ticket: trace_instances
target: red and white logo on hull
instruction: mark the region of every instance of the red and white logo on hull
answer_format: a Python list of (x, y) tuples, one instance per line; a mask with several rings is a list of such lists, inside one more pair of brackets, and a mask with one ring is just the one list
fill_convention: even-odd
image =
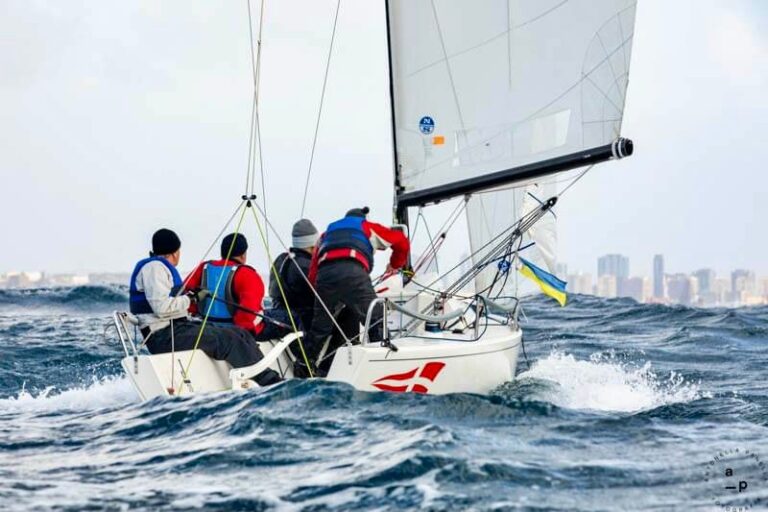
[(430, 382), (434, 382), (437, 377), (446, 365), (442, 362), (430, 362), (421, 367), (417, 367), (407, 372), (396, 374), (388, 375), (373, 381), (371, 385), (382, 391), (399, 392), (427, 393), (429, 390), (427, 386)]

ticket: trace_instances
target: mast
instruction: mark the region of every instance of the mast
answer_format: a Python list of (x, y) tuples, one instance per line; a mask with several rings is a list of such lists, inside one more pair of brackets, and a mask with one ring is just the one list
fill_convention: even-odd
[(633, 143), (630, 139), (619, 138), (610, 144), (591, 149), (487, 174), (434, 187), (396, 195), (396, 207), (398, 211), (405, 210), (410, 206), (421, 206), (431, 203), (437, 203), (450, 198), (504, 185), (508, 183), (532, 179), (610, 160), (630, 156), (633, 152)]
[(405, 225), (408, 231), (408, 215), (407, 206), (400, 206), (399, 197), (403, 191), (403, 187), (400, 181), (400, 168), (398, 160), (397, 149), (394, 95), (393, 67), (392, 62), (392, 50), (390, 30), (390, 23), (389, 0), (385, 0), (385, 12), (386, 24), (387, 46), (389, 86), (391, 124), (392, 144), (394, 175), (394, 215), (396, 223)]

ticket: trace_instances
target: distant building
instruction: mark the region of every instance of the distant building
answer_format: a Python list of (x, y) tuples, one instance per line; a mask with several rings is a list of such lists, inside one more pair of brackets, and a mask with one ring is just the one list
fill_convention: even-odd
[(615, 277), (616, 283), (616, 292), (617, 296), (624, 296), (623, 288), (626, 281), (629, 277), (629, 259), (623, 255), (617, 254), (609, 254), (598, 258), (598, 279), (603, 276), (609, 275)]
[(731, 296), (731, 282), (729, 278), (715, 278), (710, 287), (711, 293), (714, 299), (713, 304), (704, 304), (707, 305), (727, 305)]
[(746, 298), (749, 296), (755, 295), (757, 284), (756, 278), (753, 271), (742, 269), (736, 269), (731, 274), (731, 284), (732, 300), (736, 303), (740, 303), (745, 302)]
[(607, 274), (598, 277), (597, 283), (597, 295), (601, 297), (612, 298), (617, 297), (617, 280), (615, 276)]
[(697, 271), (693, 274), (698, 281), (698, 299), (697, 303), (704, 306), (711, 305), (716, 305), (718, 302), (717, 294), (713, 292), (716, 277), (715, 270), (705, 268)]
[(690, 305), (697, 301), (698, 295), (698, 280), (694, 276), (678, 273), (668, 277), (667, 284), (667, 294), (671, 302), (686, 305)]
[(664, 260), (663, 255), (659, 254), (654, 256), (653, 263), (653, 295), (655, 298), (660, 300), (665, 298), (665, 286), (664, 282), (665, 278), (664, 269)]
[(595, 293), (592, 275), (588, 273), (580, 273), (568, 275), (568, 284), (566, 289), (569, 293), (589, 295), (593, 295)]
[(629, 259), (623, 255), (617, 254), (609, 254), (598, 258), (598, 277), (605, 275), (611, 275), (619, 279), (627, 279), (629, 276)]
[(629, 297), (639, 302), (647, 302), (651, 297), (651, 289), (650, 280), (645, 277), (632, 277), (625, 281), (621, 296)]

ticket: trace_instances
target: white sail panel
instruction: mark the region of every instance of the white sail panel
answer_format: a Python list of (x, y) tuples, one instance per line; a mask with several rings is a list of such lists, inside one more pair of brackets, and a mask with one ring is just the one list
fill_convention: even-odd
[(390, 0), (389, 19), (395, 134), (401, 193), (422, 190), (608, 144), (618, 137), (623, 113), (635, 17), (635, 0)]

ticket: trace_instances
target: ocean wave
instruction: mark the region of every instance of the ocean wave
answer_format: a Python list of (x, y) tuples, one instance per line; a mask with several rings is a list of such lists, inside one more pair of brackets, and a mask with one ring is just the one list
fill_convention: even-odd
[(5, 413), (34, 412), (77, 411), (90, 411), (102, 408), (118, 406), (138, 402), (138, 396), (127, 378), (114, 376), (98, 379), (94, 377), (90, 384), (63, 389), (51, 386), (37, 392), (28, 392), (24, 386), (15, 396), (0, 400), (0, 412)]
[(0, 306), (7, 307), (15, 307), (27, 309), (54, 308), (58, 306), (81, 308), (97, 308), (101, 309), (119, 306), (126, 306), (128, 298), (128, 287), (121, 285), (87, 285), (85, 286), (18, 289), (0, 289)]
[(530, 369), (521, 373), (517, 379), (522, 382), (533, 381), (549, 384), (536, 390), (537, 397), (563, 408), (607, 412), (635, 413), (673, 404), (690, 402), (708, 396), (701, 391), (700, 383), (687, 382), (679, 373), (672, 372), (666, 377), (661, 377), (652, 371), (650, 361), (635, 367), (606, 354), (595, 354), (588, 360), (580, 360), (573, 356), (559, 351), (553, 351), (550, 355), (535, 362)]

